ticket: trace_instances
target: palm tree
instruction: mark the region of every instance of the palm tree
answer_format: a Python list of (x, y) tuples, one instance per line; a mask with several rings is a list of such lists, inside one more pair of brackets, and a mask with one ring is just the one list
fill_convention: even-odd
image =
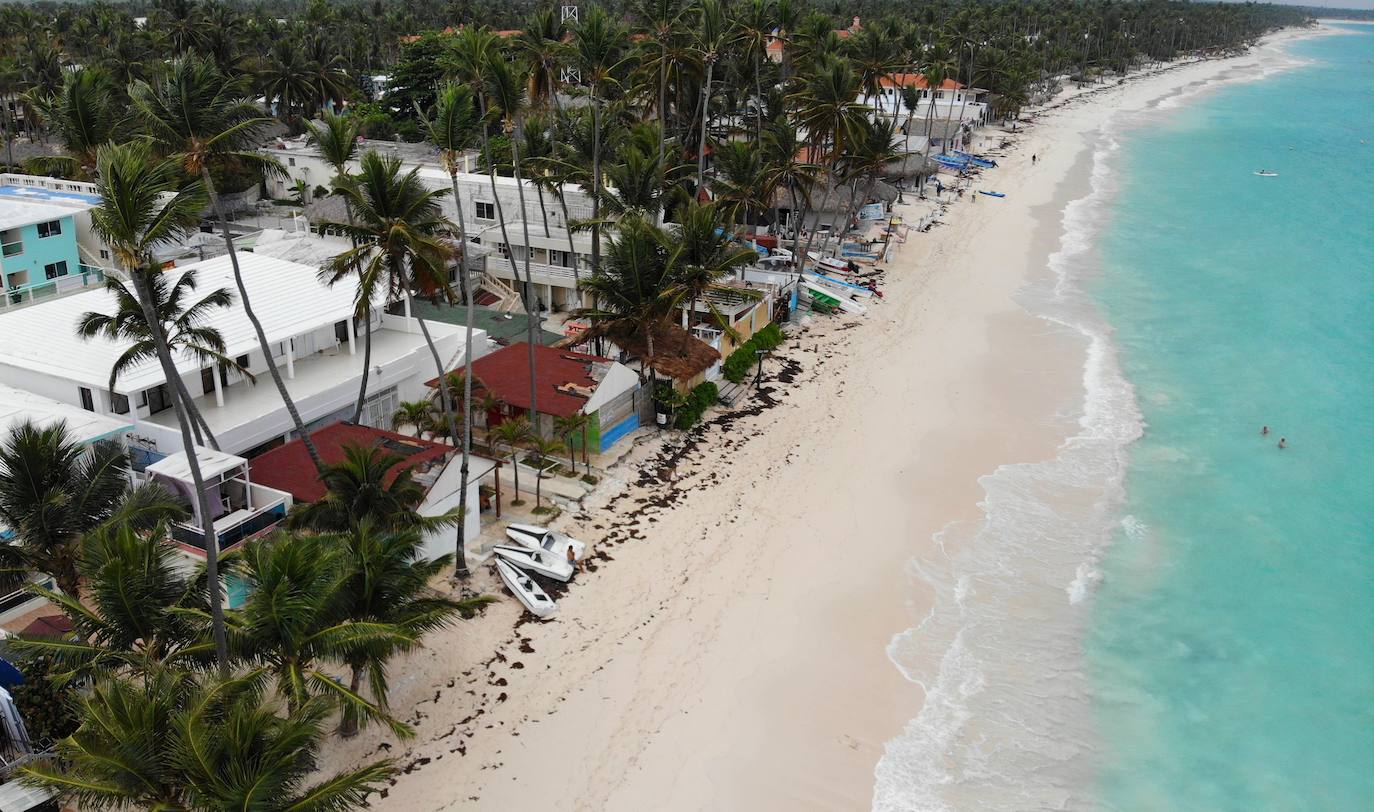
[(241, 96), (239, 83), (220, 74), (212, 62), (196, 57), (183, 57), (173, 61), (166, 76), (155, 85), (140, 82), (131, 88), (131, 99), (154, 144), (165, 155), (178, 161), (187, 174), (199, 178), (218, 219), (243, 311), (253, 327), (271, 376), (300, 438), (317, 469), (324, 465), (281, 375), (260, 319), (256, 315), (245, 287), (225, 209), (214, 185), (211, 169), (229, 163), (259, 167), (266, 171), (281, 171), (275, 161), (255, 151), (263, 126), (269, 121), (251, 101)]
[(333, 678), (331, 666), (345, 663), (360, 650), (402, 650), (417, 643), (418, 635), (392, 624), (349, 619), (339, 608), (349, 599), (345, 591), (352, 583), (353, 569), (345, 550), (327, 536), (283, 533), (245, 545), (238, 554), (241, 558), (241, 575), (249, 589), (243, 607), (235, 613), (229, 637), (237, 657), (264, 668), (274, 681), (277, 693), (284, 698), (292, 715), (311, 705), (311, 699), (323, 698), (363, 719), (383, 722), (398, 736), (408, 737), (414, 734), (409, 727), (388, 716), (383, 709)]
[(556, 437), (545, 438), (536, 435), (530, 439), (530, 447), (534, 452), (538, 461), (536, 473), (536, 512), (541, 507), (542, 493), (542, 480), (545, 476), (545, 467), (549, 457), (562, 453), (565, 449), (564, 443)]
[[(350, 576), (340, 592), (344, 599), (339, 612), (348, 619), (360, 623), (382, 624), (397, 628), (416, 641), (428, 632), (450, 625), (456, 616), (469, 617), (494, 598), (481, 596), (455, 601), (433, 593), (429, 584), (453, 560), (450, 554), (428, 561), (424, 559), (422, 537), (415, 529), (383, 531), (365, 520), (334, 540), (344, 550), (345, 566)], [(371, 697), (379, 708), (387, 708), (387, 661), (416, 644), (407, 641), (399, 644), (388, 642), (374, 646), (359, 647), (344, 658), (351, 670), (349, 689), (354, 695), (360, 692), (362, 677), (366, 674)], [(354, 713), (346, 713), (341, 730), (347, 736), (356, 731), (358, 719)]]
[[(233, 369), (252, 381), (254, 377), (235, 360), (226, 354), (227, 349), (220, 331), (206, 323), (214, 310), (230, 306), (233, 294), (220, 287), (190, 305), (183, 304), (183, 300), (197, 289), (197, 271), (188, 269), (169, 285), (166, 274), (152, 275), (148, 285), (154, 310), (160, 321), (160, 331), (170, 351), (194, 358), (201, 366), (212, 365), (220, 370)], [(117, 303), (114, 314), (87, 312), (78, 323), (77, 334), (87, 340), (100, 336), (112, 342), (132, 342), (115, 362), (111, 370), (108, 388), (113, 392), (121, 375), (149, 359), (156, 358), (155, 341), (147, 323), (137, 293), (130, 284), (113, 278), (106, 278), (105, 287)], [(173, 382), (192, 421), (192, 429), (197, 443), (201, 442), (201, 431), (214, 450), (220, 450), (217, 441), (179, 374)]]
[(520, 498), (518, 451), (527, 444), (536, 436), (531, 427), (529, 418), (522, 415), (504, 421), (488, 431), (489, 442), (496, 448), (505, 447), (511, 456), (515, 491), (515, 498), (511, 504), (517, 506), (523, 504)]
[(754, 138), (755, 143), (762, 141), (764, 126), (764, 96), (762, 86), (765, 61), (767, 57), (767, 48), (774, 29), (771, 18), (772, 6), (771, 0), (748, 0), (736, 18), (736, 24), (739, 29), (739, 40), (744, 49), (743, 59), (752, 71), (754, 83), (754, 100), (756, 119)]
[[(808, 132), (813, 156), (824, 156), (828, 163), (829, 175), (819, 212), (825, 211), (832, 192), (839, 181), (839, 171), (843, 156), (867, 119), (867, 107), (855, 101), (859, 91), (858, 79), (850, 64), (838, 58), (826, 56), (815, 70), (803, 79), (801, 86), (793, 95), (793, 103), (798, 107), (798, 123)], [(802, 252), (795, 258), (800, 267), (805, 265), (804, 260), (816, 235), (813, 229)]]
[[(92, 228), (110, 248), (114, 259), (130, 277), (144, 316), (144, 324), (150, 326), (154, 347), (166, 381), (171, 382), (179, 377), (155, 303), (152, 279), (158, 267), (152, 254), (157, 245), (178, 240), (195, 229), (204, 198), (196, 183), (182, 185), (180, 166), (169, 160), (153, 160), (147, 142), (135, 142), (123, 145), (107, 145), (99, 150), (97, 163), (101, 184), (101, 204), (91, 211)], [(218, 541), (191, 429), (192, 424), (178, 386), (169, 389), (196, 494), (206, 553), (207, 576), (210, 584), (218, 584)], [(219, 589), (209, 589), (210, 610), (217, 662), (223, 674), (228, 666), (222, 599)]]
[(110, 520), (84, 535), (77, 563), (86, 596), (57, 592), (34, 585), (29, 590), (55, 604), (69, 619), (75, 634), (59, 639), (50, 637), (12, 638), (7, 642), (19, 651), (51, 658), (53, 674), (63, 680), (110, 674), (128, 669), (145, 670), (157, 663), (193, 663), (210, 647), (198, 644), (195, 625), (179, 610), (203, 608), (204, 589), (194, 589), (184, 576), (180, 554), (168, 537), (164, 523), (148, 528), (141, 522)]
[[(452, 253), (448, 241), (452, 233), (451, 224), (443, 215), (439, 200), (448, 190), (429, 190), (419, 178), (418, 167), (402, 175), (400, 158), (381, 156), (370, 150), (361, 160), (359, 175), (341, 189), (357, 223), (344, 227), (357, 246), (334, 259), (330, 267), (337, 272), (354, 266), (360, 278), (386, 279), (385, 289), (405, 297), (407, 312), (413, 312), (413, 295), (417, 288), (439, 292), (451, 300), (453, 292), (443, 272)], [(446, 369), (424, 318), (415, 318), (430, 352), (444, 397), (440, 400), (449, 437), (459, 437), (453, 407), (455, 400), (448, 388)], [(457, 568), (466, 572), (463, 527), (457, 528)]]
[(12, 427), (0, 446), (0, 522), (13, 531), (15, 537), (0, 547), (0, 581), (13, 590), (33, 571), (51, 575), (60, 590), (76, 599), (81, 593), (80, 552), (83, 539), (107, 521), (119, 520), (146, 531), (164, 520), (183, 517), (186, 511), (170, 493), (156, 484), (131, 485), (129, 457), (117, 444), (101, 441), (88, 447), (73, 439), (63, 421), (42, 428), (26, 422)]
[(284, 122), (289, 122), (298, 106), (304, 110), (306, 100), (312, 97), (316, 91), (309, 63), (296, 41), (291, 39), (277, 39), (261, 61), (262, 65), (256, 76), (258, 86), (270, 108), (275, 103), (277, 117)]
[(48, 789), (83, 809), (128, 809), (201, 810), (257, 809), (342, 810), (363, 808), (367, 797), (381, 789), (393, 770), (389, 761), (380, 761), (310, 784), (317, 770), (319, 746), (333, 706), (318, 697), (300, 702), (286, 715), (266, 693), (265, 672), (256, 669), (233, 677), (216, 678), (163, 667), (146, 676), (115, 677), (71, 697), (81, 725), (73, 735), (57, 743), (50, 761), (31, 762), (20, 769), (23, 783)]
[[(308, 141), (318, 149), (322, 158), (334, 171), (333, 184), (336, 188), (346, 181), (350, 164), (356, 157), (361, 126), (358, 119), (352, 116), (337, 115), (325, 111), (319, 124), (311, 123), (307, 125)], [(359, 278), (358, 283), (359, 294), (356, 301), (355, 316), (364, 319), (364, 346), (362, 374), (352, 422), (360, 423), (365, 401), (371, 365), (372, 335), (372, 303), (375, 297), (375, 281)], [(325, 275), (326, 282), (331, 285), (343, 278), (331, 271)], [(352, 209), (345, 209), (348, 222), (353, 223)]]
[[(536, 358), (535, 348), (540, 342), (541, 317), (530, 275), (530, 256), (532, 252), (520, 157), (521, 128), (526, 107), (525, 82), (521, 75), (511, 68), (504, 56), (493, 48), (487, 52), (488, 61), (486, 66), (487, 94), (492, 113), (501, 119), (504, 131), (511, 145), (514, 177), (520, 206), (523, 243), (524, 286), (523, 297), (527, 318), (527, 342), (530, 386), (530, 411), (537, 414)], [(503, 240), (506, 245), (510, 245), (503, 211), (495, 186), (495, 167), (488, 167)], [(519, 281), (520, 275), (516, 272), (514, 252), (508, 252), (514, 276)], [(533, 429), (537, 435), (540, 429), (536, 422)]]
[(345, 445), (343, 461), (328, 465), (320, 478), (326, 489), (325, 495), (317, 501), (300, 505), (289, 514), (287, 521), (288, 528), (340, 533), (365, 523), (382, 530), (406, 530), (431, 531), (458, 523), (461, 518), (457, 510), (437, 516), (421, 516), (418, 511), (426, 497), (426, 488), (414, 479), (414, 472), (402, 456), (371, 446)]
[(611, 243), (606, 263), (583, 282), (585, 288), (595, 295), (596, 306), (580, 309), (576, 314), (591, 321), (588, 337), (606, 336), (612, 338), (620, 347), (645, 346), (644, 364), (649, 370), (649, 380), (655, 387), (655, 335), (661, 332), (687, 291), (675, 282), (682, 249), (672, 237), (641, 217), (629, 217), (620, 222), (618, 235)]
[[(683, 327), (690, 330), (695, 315), (697, 302), (710, 291), (727, 290), (733, 295), (742, 296), (748, 292), (738, 288), (724, 288), (719, 283), (755, 260), (756, 252), (733, 243), (721, 220), (717, 207), (713, 204), (693, 204), (684, 210), (680, 224), (671, 228), (671, 236), (681, 249), (676, 262), (674, 283), (682, 288), (690, 304), (684, 314)], [(729, 321), (708, 304), (717, 322), (729, 327)]]
[(646, 60), (658, 74), (658, 93), (656, 106), (658, 115), (659, 133), (657, 157), (661, 165), (665, 160), (665, 140), (668, 127), (667, 114), (667, 93), (669, 68), (672, 61), (675, 42), (682, 34), (682, 25), (690, 7), (684, 0), (636, 0), (633, 13), (641, 20), (642, 32), (649, 47), (657, 49), (657, 56)]
[[(468, 245), (462, 201), (458, 191), (457, 176), (460, 168), (459, 157), (473, 145), (480, 124), (474, 96), (469, 86), (448, 83), (439, 89), (433, 119), (426, 117), (421, 110), (417, 112), (428, 141), (439, 150), (441, 162), (450, 177), (458, 227), (457, 260), (461, 297), (465, 306), (464, 329), (464, 363), (473, 358), (474, 307), (476, 291), (470, 289), (467, 256)], [(461, 438), (462, 451), (460, 477), (459, 512), (466, 514), (471, 451), (472, 425), (471, 405), (472, 397), (471, 379), (464, 375), (463, 396), (463, 426)], [(459, 556), (461, 567), (455, 569), (455, 578), (465, 578), (468, 574), (464, 556)]]
[(706, 71), (702, 94), (700, 142), (697, 147), (697, 168), (696, 189), (704, 188), (705, 157), (708, 141), (708, 125), (711, 118), (710, 108), (715, 64), (723, 51), (735, 43), (737, 36), (720, 0), (700, 0), (698, 17), (695, 30), (696, 46), (706, 67)]
[[(592, 262), (593, 272), (600, 268), (601, 260), (601, 219), (600, 204), (603, 186), (602, 163), (602, 106), (605, 96), (619, 86), (619, 76), (628, 59), (625, 52), (628, 34), (623, 25), (614, 19), (599, 5), (594, 5), (572, 30), (572, 61), (578, 68), (591, 100), (592, 118), (591, 180), (592, 186)], [(665, 131), (660, 126), (660, 136)]]
[(92, 177), (96, 167), (97, 150), (100, 146), (124, 136), (127, 128), (127, 114), (116, 98), (116, 88), (109, 74), (99, 68), (89, 67), (66, 72), (62, 86), (54, 96), (40, 99), (38, 107), (48, 126), (63, 144), (67, 155), (32, 158), (27, 164), (31, 171), (40, 173), (57, 172), (69, 178), (83, 181)]
[(392, 427), (396, 430), (408, 425), (414, 428), (416, 438), (422, 438), (424, 432), (432, 421), (432, 414), (433, 404), (428, 400), (402, 401), (392, 416)]
[[(761, 147), (765, 155), (764, 186), (774, 190), (787, 189), (791, 206), (791, 215), (794, 220), (793, 251), (799, 279), (802, 267), (801, 234), (805, 211), (810, 202), (810, 192), (822, 170), (819, 165), (801, 157), (805, 147), (796, 126), (784, 116), (780, 116), (768, 125)], [(775, 205), (775, 221), (780, 219)]]
[[(564, 439), (568, 451), (571, 470), (576, 474), (577, 460), (576, 449), (574, 438), (580, 435), (584, 465), (587, 459), (588, 430), (591, 423), (591, 416), (579, 412), (572, 415), (556, 418), (554, 422), (554, 434)], [(586, 471), (590, 473), (589, 466)]]

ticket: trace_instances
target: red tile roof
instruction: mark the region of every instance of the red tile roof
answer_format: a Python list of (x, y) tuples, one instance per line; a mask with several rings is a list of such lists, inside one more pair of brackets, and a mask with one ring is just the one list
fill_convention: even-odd
[[(365, 426), (344, 422), (330, 425), (310, 433), (321, 459), (329, 465), (345, 460), (344, 446), (357, 445), (365, 447), (383, 445), (389, 451), (405, 456), (404, 460), (392, 468), (388, 476), (388, 482), (401, 471), (441, 457), (455, 448), (450, 446)], [(326, 490), (301, 440), (297, 439), (250, 459), (250, 478), (253, 483), (291, 493), (296, 501), (313, 502), (324, 496)]]
[[(600, 383), (590, 376), (591, 363), (612, 363), (611, 359), (545, 346), (537, 346), (535, 351), (536, 389), (538, 413), (564, 417), (576, 414), (586, 403), (588, 398), (562, 388), (570, 384), (594, 391)], [(487, 392), (511, 406), (526, 410), (530, 408), (530, 393), (528, 343), (520, 342), (497, 350), (472, 362), (474, 381), (481, 381)], [(430, 387), (436, 384), (436, 379), (429, 382)]]
[[(927, 82), (924, 75), (916, 73), (898, 73), (881, 77), (879, 81), (882, 87), (902, 87), (911, 86), (923, 89), (927, 87)], [(940, 84), (940, 89), (947, 90), (959, 89), (964, 87), (962, 84), (952, 79), (947, 78)]]

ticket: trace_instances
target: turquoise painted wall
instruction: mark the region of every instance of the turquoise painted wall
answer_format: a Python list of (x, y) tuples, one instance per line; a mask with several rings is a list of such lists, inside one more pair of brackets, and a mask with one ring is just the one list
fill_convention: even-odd
[[(67, 276), (79, 275), (81, 271), (74, 218), (69, 215), (59, 219), (61, 223), (61, 234), (40, 238), (37, 224), (22, 226), (18, 230), (23, 246), (22, 252), (13, 256), (0, 257), (0, 269), (3, 273), (3, 280), (6, 290), (14, 287), (10, 282), (10, 274), (28, 272), (27, 281), (23, 286), (38, 285), (48, 281), (44, 269), (46, 265), (62, 261), (67, 262)], [(11, 242), (14, 231), (7, 231), (4, 242)]]

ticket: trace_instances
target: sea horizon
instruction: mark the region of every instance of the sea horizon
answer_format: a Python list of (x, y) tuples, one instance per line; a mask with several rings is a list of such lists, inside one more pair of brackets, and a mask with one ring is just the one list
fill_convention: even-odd
[[(1372, 393), (1358, 383), (1367, 345), (1342, 358), (1332, 338), (1368, 337), (1370, 286), (1357, 269), (1374, 267), (1369, 247), (1355, 244), (1373, 221), (1374, 136), (1374, 40), (1356, 27), (1331, 26), (1319, 36), (1268, 46), (1262, 59), (1162, 94), (1142, 110), (1116, 114), (1094, 135), (1077, 171), (1085, 176), (1060, 211), (1058, 243), (1045, 271), (1018, 296), (1025, 310), (1082, 339), (1083, 396), (1075, 430), (1052, 460), (1004, 466), (984, 477), (983, 520), (951, 524), (935, 537), (940, 557), (912, 562), (918, 582), (935, 594), (935, 607), (918, 625), (894, 637), (888, 656), (927, 696), (921, 712), (888, 747), (875, 772), (874, 809), (1344, 809), (1374, 802), (1374, 786), (1350, 767), (1374, 759), (1368, 712), (1352, 700), (1374, 673), (1374, 657), (1337, 658), (1338, 640), (1357, 650), (1361, 622), (1344, 629), (1341, 597), (1321, 592), (1343, 569), (1352, 597), (1369, 604), (1353, 587), (1371, 573), (1369, 554), (1353, 543), (1370, 530), (1350, 516), (1323, 581), (1302, 533), (1341, 502), (1313, 494), (1374, 492), (1367, 474), (1340, 481), (1369, 440), (1336, 439), (1369, 424), (1336, 404), (1355, 405)], [(1355, 667), (1348, 693), (1315, 698), (1279, 652), (1319, 671)], [(1276, 618), (1303, 607), (1318, 613), (1306, 622), (1332, 629), (1331, 640), (1287, 639)], [(1304, 299), (1337, 305), (1332, 333), (1300, 329), (1315, 315)], [(1309, 160), (1318, 149), (1349, 155), (1354, 168)], [(1330, 396), (1326, 409), (1303, 409), (1304, 391)], [(1245, 716), (1247, 706), (1261, 719), (1273, 712), (1287, 724), (1269, 727)], [(1318, 735), (1344, 713), (1349, 719), (1329, 741)], [(1338, 198), (1345, 230), (1327, 231)], [(1254, 544), (1268, 544), (1263, 567), (1252, 566)], [(1279, 708), (1286, 700), (1306, 710), (1308, 722)], [(938, 671), (911, 671), (922, 659), (938, 661)], [(1313, 767), (1304, 777), (1289, 774), (1292, 762)], [(1319, 384), (1343, 373), (1349, 386)], [(1306, 351), (1323, 362), (1297, 366)], [(1306, 389), (1276, 385), (1296, 378)], [(1253, 317), (1261, 301), (1268, 323)], [(1277, 593), (1256, 602), (1259, 587)]]

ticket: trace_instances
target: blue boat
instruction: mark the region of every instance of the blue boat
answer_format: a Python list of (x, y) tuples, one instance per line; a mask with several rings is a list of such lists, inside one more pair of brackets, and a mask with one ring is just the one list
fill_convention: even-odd
[(996, 166), (995, 161), (979, 157), (975, 155), (957, 150), (952, 151), (958, 156), (983, 168), (991, 168)]

